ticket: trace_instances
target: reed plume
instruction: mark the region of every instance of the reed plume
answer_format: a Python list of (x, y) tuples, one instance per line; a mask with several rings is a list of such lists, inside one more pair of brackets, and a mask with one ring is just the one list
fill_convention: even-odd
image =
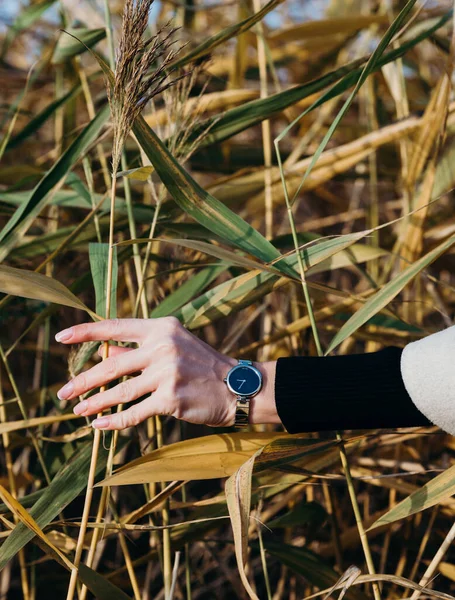
[(136, 118), (151, 99), (176, 83), (185, 73), (171, 79), (168, 68), (179, 51), (172, 48), (174, 43), (173, 36), (177, 30), (168, 24), (158, 31), (154, 37), (149, 40), (143, 39), (147, 27), (149, 11), (154, 0), (126, 0), (123, 14), (122, 29), (117, 56), (113, 84), (108, 83), (107, 87), (114, 132), (112, 155), (113, 174), (117, 172), (123, 146)]

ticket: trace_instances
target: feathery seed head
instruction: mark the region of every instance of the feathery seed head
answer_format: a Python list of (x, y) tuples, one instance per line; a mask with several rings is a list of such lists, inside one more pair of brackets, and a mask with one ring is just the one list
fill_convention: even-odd
[(124, 8), (121, 33), (114, 75), (114, 82), (112, 86), (108, 85), (108, 95), (113, 122), (114, 136), (112, 156), (113, 172), (117, 172), (123, 146), (135, 120), (149, 100), (174, 84), (185, 74), (170, 80), (167, 69), (179, 50), (171, 49), (174, 42), (172, 38), (177, 29), (170, 27), (169, 23), (159, 30), (151, 40), (144, 40), (144, 34), (147, 27), (149, 11), (154, 0), (126, 0)]

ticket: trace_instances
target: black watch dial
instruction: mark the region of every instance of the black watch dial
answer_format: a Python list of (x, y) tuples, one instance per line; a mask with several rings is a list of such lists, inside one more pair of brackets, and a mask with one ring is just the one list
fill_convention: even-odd
[(244, 396), (248, 396), (256, 393), (261, 388), (261, 381), (260, 377), (253, 369), (246, 366), (238, 366), (228, 375), (228, 383), (234, 393)]

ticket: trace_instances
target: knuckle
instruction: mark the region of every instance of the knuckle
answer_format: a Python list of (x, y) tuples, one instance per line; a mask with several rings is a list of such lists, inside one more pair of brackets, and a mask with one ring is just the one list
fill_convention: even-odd
[(87, 338), (89, 335), (89, 328), (90, 324), (88, 323), (83, 323), (78, 325), (76, 330), (79, 338), (83, 340)]
[(171, 396), (172, 401), (177, 400), (179, 396), (181, 385), (182, 378), (177, 368), (170, 368), (167, 373), (168, 389)]
[(115, 336), (118, 332), (121, 326), (121, 321), (119, 318), (115, 318), (110, 320), (109, 326), (109, 330), (110, 330), (112, 336)]
[(174, 397), (168, 404), (169, 408), (169, 414), (173, 416), (177, 419), (182, 419), (183, 417), (183, 411), (181, 403)]
[(132, 380), (128, 379), (120, 384), (119, 383), (118, 389), (120, 400), (123, 403), (129, 402), (132, 399), (133, 393), (131, 381)]
[(168, 403), (175, 408), (180, 404), (180, 398), (182, 394), (181, 378), (178, 373), (174, 373), (170, 375), (168, 382), (168, 390), (169, 396)]
[(159, 397), (156, 398), (154, 405), (158, 413), (162, 415), (170, 415), (178, 419), (182, 417), (183, 410), (182, 409), (182, 404), (179, 399), (176, 393), (175, 394), (173, 388), (170, 384), (162, 392)]
[(75, 393), (79, 394), (83, 393), (89, 389), (87, 379), (87, 377), (85, 373), (81, 373), (75, 377), (73, 381), (74, 389)]
[(88, 409), (91, 413), (96, 412), (100, 412), (103, 408), (103, 398), (101, 398), (101, 394), (96, 394), (87, 399), (88, 403)]
[(176, 317), (172, 316), (167, 316), (169, 317), (163, 317), (162, 320), (163, 327), (168, 331), (173, 332), (180, 330), (181, 326), (180, 322)]
[(165, 354), (167, 359), (171, 359), (174, 362), (176, 362), (179, 354), (178, 345), (176, 339), (172, 336), (168, 336), (163, 342), (163, 350)]
[(105, 360), (105, 371), (106, 375), (110, 380), (115, 379), (118, 377), (119, 370), (118, 363), (118, 359), (115, 357), (111, 357)]
[(135, 405), (129, 409), (128, 412), (128, 420), (129, 426), (137, 426), (143, 420), (141, 414), (139, 405)]
[(120, 429), (124, 429), (128, 427), (128, 422), (127, 417), (125, 414), (125, 412), (121, 411), (114, 416), (113, 420), (115, 424), (115, 428)]

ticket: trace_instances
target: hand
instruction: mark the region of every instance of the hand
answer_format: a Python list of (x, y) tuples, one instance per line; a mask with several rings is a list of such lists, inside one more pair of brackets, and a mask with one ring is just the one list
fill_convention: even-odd
[[(136, 425), (153, 415), (168, 415), (191, 422), (213, 426), (230, 426), (234, 423), (236, 404), (235, 397), (228, 389), (223, 380), (230, 368), (238, 364), (235, 359), (221, 354), (185, 329), (177, 319), (173, 317), (150, 319), (115, 319), (77, 325), (56, 334), (56, 340), (66, 344), (114, 340), (124, 342), (134, 342), (139, 346), (134, 349), (113, 346), (109, 348), (109, 355), (103, 362), (80, 374), (58, 391), (59, 399), (70, 400), (117, 379), (139, 372), (139, 374), (120, 383), (111, 389), (95, 394), (76, 405), (74, 411), (77, 415), (88, 416), (101, 413), (108, 408), (121, 404), (126, 404), (148, 394), (153, 394), (125, 410), (97, 418), (91, 424), (98, 429), (122, 429)], [(250, 401), (250, 422), (279, 423), (274, 400), (274, 382), (275, 362), (263, 363), (253, 363), (263, 374), (263, 389)]]

